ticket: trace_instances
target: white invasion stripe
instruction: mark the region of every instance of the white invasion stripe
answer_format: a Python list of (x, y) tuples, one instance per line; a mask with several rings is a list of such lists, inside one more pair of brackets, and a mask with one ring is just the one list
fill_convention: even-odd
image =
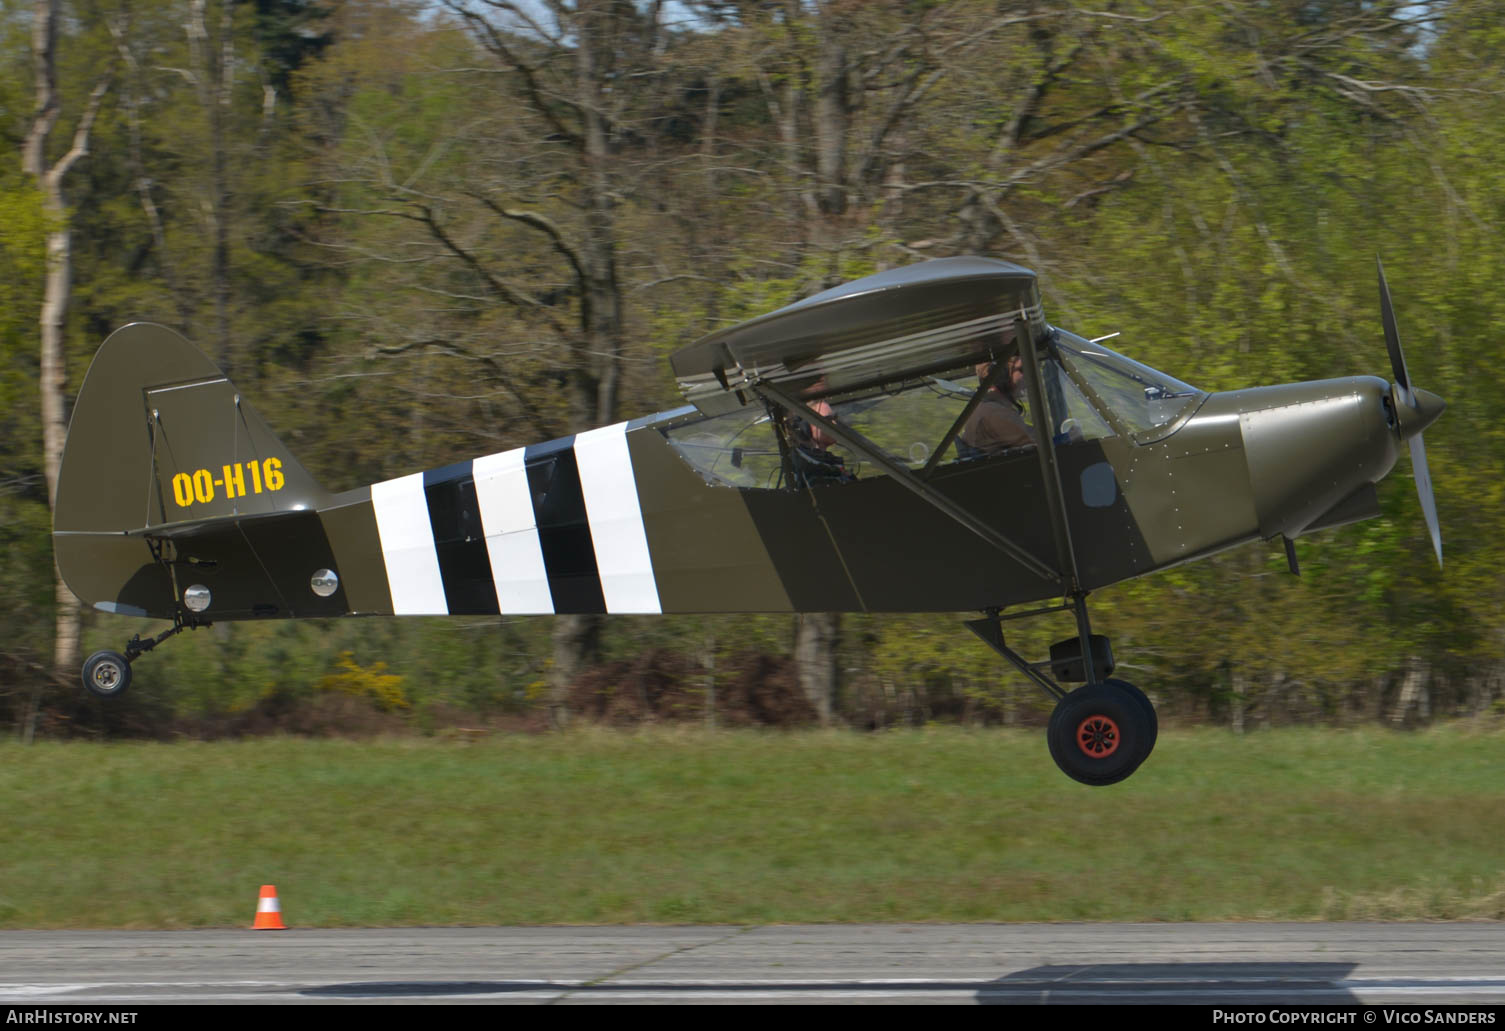
[(609, 613), (659, 613), (661, 609), (626, 438), (626, 422), (578, 434), (574, 447), (606, 608)]
[(395, 615), (448, 614), (448, 609), (428, 512), (422, 473), (415, 474), (371, 485), (371, 494)]
[(554, 610), (526, 473), (524, 448), (474, 459), (472, 473), (500, 612), (504, 614), (552, 614)]

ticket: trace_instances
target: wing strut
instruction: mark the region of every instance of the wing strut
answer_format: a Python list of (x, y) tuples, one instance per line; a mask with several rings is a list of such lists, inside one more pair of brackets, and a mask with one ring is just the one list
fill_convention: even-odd
[(856, 431), (814, 411), (779, 387), (765, 381), (755, 386), (759, 394), (791, 415), (818, 425), (834, 438), (875, 464), (894, 480), (1009, 557), (1040, 578), (1064, 585), (1065, 579), (1060, 571), (1054, 570), (930, 484), (884, 454), (880, 448)]
[(942, 438), (919, 475), (927, 480), (943, 459), (947, 447), (953, 442), (986, 395), (989, 389), (1002, 379), (1007, 370), (1007, 362), (995, 361), (992, 369), (980, 383), (978, 388)]
[(1043, 384), (1036, 342), (1025, 319), (1017, 318), (1014, 325), (1015, 338), (1019, 343), (1031, 406), (1036, 410), (1035, 428), (1044, 489), (1056, 545), (1058, 564), (1069, 579), (1066, 584), (1076, 619), (1086, 677), (1089, 684), (1098, 682), (1091, 644), (1091, 629), (1085, 602), (1087, 592), (1082, 590), (1055, 448), (1053, 429), (1056, 424)]

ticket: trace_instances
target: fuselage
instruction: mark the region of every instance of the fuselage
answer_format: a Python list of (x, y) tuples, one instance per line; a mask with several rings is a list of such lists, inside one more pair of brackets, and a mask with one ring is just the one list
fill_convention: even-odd
[[(58, 565), (74, 593), (103, 611), (173, 619), (191, 587), (205, 620), (388, 614), (963, 611), (1002, 607), (1063, 595), (1066, 581), (1032, 572), (889, 475), (864, 474), (845, 481), (804, 487), (751, 475), (749, 437), (738, 429), (712, 464), (687, 460), (687, 428), (707, 419), (691, 406), (332, 495), (319, 487), (218, 370), (175, 333), (138, 323), (107, 340), (84, 384), (70, 434), (54, 536)], [(1355, 377), (1210, 394), (1171, 393), (1175, 415), (1163, 423), (1063, 433), (1055, 450), (1075, 562), (1075, 585), (1089, 591), (1262, 537), (1291, 536), (1377, 513), (1372, 486), (1392, 468), (1402, 435), (1383, 380)], [(1049, 567), (1060, 568), (1039, 453), (1028, 448), (980, 458), (937, 463), (926, 479), (928, 487)], [(770, 417), (751, 407), (744, 426), (767, 432)], [(139, 453), (120, 454), (120, 442), (139, 441)], [(720, 475), (736, 466), (741, 484)]]

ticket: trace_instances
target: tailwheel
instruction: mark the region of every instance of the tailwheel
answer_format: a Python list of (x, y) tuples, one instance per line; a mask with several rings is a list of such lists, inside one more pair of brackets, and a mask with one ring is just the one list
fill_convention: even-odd
[(1051, 717), (1047, 733), (1051, 755), (1063, 773), (1082, 783), (1099, 786), (1116, 783), (1130, 776), (1147, 757), (1155, 742), (1157, 723), (1152, 706), (1142, 692), (1123, 681), (1110, 680), (1078, 688), (1059, 701)]
[(125, 655), (109, 650), (103, 650), (93, 654), (85, 661), (82, 671), (83, 686), (94, 694), (103, 697), (115, 697), (124, 692), (131, 682), (131, 665)]

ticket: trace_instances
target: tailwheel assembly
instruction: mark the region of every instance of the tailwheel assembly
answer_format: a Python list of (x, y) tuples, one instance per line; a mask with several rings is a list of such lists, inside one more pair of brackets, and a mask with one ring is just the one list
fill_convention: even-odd
[(112, 650), (104, 650), (93, 653), (83, 664), (82, 681), (85, 688), (99, 697), (115, 697), (124, 692), (131, 682), (131, 670), (130, 663), (126, 656)]
[(131, 683), (131, 663), (141, 655), (181, 632), (211, 625), (208, 621), (184, 619), (181, 613), (174, 619), (173, 626), (152, 638), (143, 640), (138, 633), (127, 642), (124, 653), (107, 650), (95, 652), (83, 664), (82, 681), (85, 688), (97, 696), (109, 698), (121, 695)]
[[(99, 697), (112, 698), (121, 695), (132, 683), (131, 665), (137, 658), (183, 631), (212, 626), (211, 622), (198, 615), (207, 606), (209, 590), (201, 585), (192, 585), (182, 593), (183, 602), (175, 605), (172, 626), (151, 638), (145, 639), (138, 633), (127, 642), (123, 652), (103, 650), (91, 654), (82, 666), (82, 683), (87, 690)], [(176, 589), (175, 559), (169, 557), (168, 540), (148, 536), (146, 541), (155, 563), (165, 569)]]

